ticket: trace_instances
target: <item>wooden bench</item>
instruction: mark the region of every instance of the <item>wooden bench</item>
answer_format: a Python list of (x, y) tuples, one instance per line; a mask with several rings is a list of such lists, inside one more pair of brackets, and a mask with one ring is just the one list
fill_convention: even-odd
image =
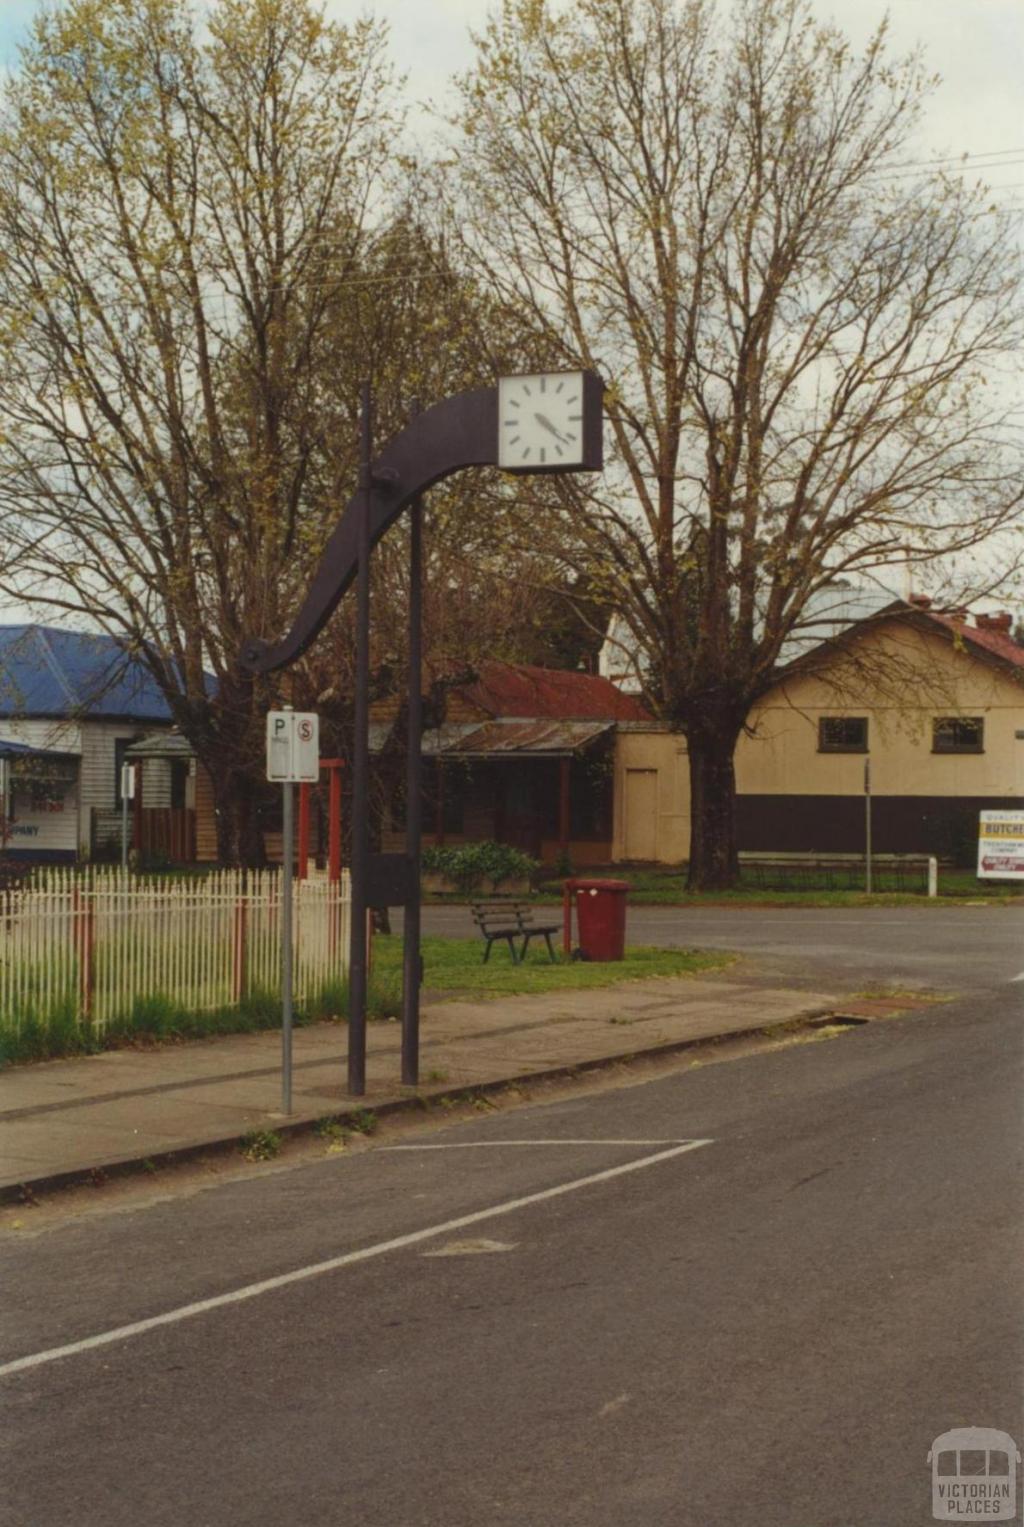
[[(483, 963), (488, 962), (492, 944), (496, 941), (507, 941), (513, 963), (518, 964), (525, 958), (530, 940), (541, 935), (545, 940), (551, 961), (557, 963), (557, 956), (551, 941), (551, 935), (561, 932), (561, 923), (539, 924), (534, 921), (534, 909), (529, 903), (518, 901), (475, 902), (471, 906), (472, 916), (486, 942)], [(522, 938), (522, 948), (517, 951), (516, 940)]]

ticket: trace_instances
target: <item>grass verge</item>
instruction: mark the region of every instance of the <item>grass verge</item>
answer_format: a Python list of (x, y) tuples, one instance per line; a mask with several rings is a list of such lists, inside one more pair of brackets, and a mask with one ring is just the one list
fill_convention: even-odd
[[(489, 963), (482, 964), (484, 948), (481, 938), (445, 939), (435, 937), (422, 940), (425, 986), (433, 992), (458, 997), (488, 997), (567, 990), (582, 990), (649, 978), (695, 974), (728, 966), (735, 957), (720, 952), (640, 947), (629, 947), (622, 962), (594, 963), (567, 961), (560, 954), (557, 963), (551, 963), (546, 948), (532, 946), (525, 962), (514, 966), (506, 949), (493, 948)], [(401, 940), (396, 937), (379, 937), (374, 944), (374, 970), (387, 979), (401, 968)]]
[[(0, 1066), (96, 1053), (135, 1045), (166, 1044), (278, 1029), (281, 1024), (281, 1002), (278, 994), (256, 991), (237, 1003), (210, 1010), (194, 1011), (162, 995), (135, 1000), (130, 1008), (98, 1025), (78, 1019), (72, 1002), (59, 1003), (47, 1011), (33, 1010), (4, 1016), (0, 1028)], [(296, 1006), (293, 1019), (296, 1027), (323, 1021), (345, 1021), (348, 1009), (348, 981), (342, 980), (323, 986), (306, 1006)], [(397, 1017), (401, 1010), (400, 961), (397, 971), (379, 970), (371, 981), (368, 997), (368, 1016), (375, 1020)]]
[[(95, 1053), (134, 1045), (165, 1044), (278, 1029), (281, 1021), (280, 998), (271, 993), (254, 993), (239, 1004), (208, 1011), (192, 1011), (161, 995), (136, 1001), (129, 1010), (108, 1020), (102, 1027), (78, 1020), (70, 1001), (41, 1014), (35, 1011), (5, 1017), (0, 1033), (0, 1066)], [(551, 964), (545, 949), (532, 950), (524, 964), (513, 966), (507, 952), (495, 949), (487, 966), (482, 964), (482, 940), (426, 938), (422, 944), (426, 985), (433, 993), (469, 998), (586, 989), (646, 978), (695, 974), (728, 966), (734, 957), (723, 953), (639, 947), (628, 949), (626, 960), (610, 964), (592, 964), (563, 960)], [(401, 1013), (402, 944), (397, 935), (376, 938), (368, 1006), (370, 1020), (393, 1018)], [(347, 981), (324, 987), (309, 1004), (294, 1011), (295, 1026), (324, 1021), (344, 1021), (348, 1007)]]
[[(969, 870), (940, 870), (937, 898), (929, 899), (923, 890), (900, 889), (892, 872), (876, 869), (872, 894), (852, 887), (831, 886), (823, 876), (818, 883), (801, 876), (801, 884), (790, 889), (771, 889), (757, 883), (753, 876), (742, 878), (737, 886), (727, 891), (689, 892), (684, 871), (653, 868), (629, 869), (616, 866), (593, 873), (629, 881), (631, 906), (669, 905), (674, 906), (727, 905), (806, 907), (920, 906), (925, 907), (978, 904), (1024, 906), (1024, 887), (995, 881), (981, 881)], [(561, 905), (562, 891), (560, 883), (542, 891), (534, 898), (538, 904)]]

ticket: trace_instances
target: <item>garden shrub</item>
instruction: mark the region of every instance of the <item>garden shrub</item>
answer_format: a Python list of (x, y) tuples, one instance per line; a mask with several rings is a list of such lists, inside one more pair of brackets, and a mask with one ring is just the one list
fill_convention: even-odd
[(469, 892), (479, 885), (482, 880), (489, 879), (496, 884), (504, 880), (522, 878), (531, 878), (539, 866), (530, 856), (510, 846), (487, 840), (454, 847), (426, 847), (422, 854), (422, 867), (425, 872), (443, 875), (456, 884), (460, 891)]

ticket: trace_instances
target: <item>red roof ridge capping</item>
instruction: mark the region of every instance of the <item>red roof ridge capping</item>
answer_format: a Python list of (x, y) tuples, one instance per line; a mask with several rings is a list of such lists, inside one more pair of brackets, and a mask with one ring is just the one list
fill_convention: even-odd
[(650, 716), (637, 697), (625, 693), (605, 677), (576, 671), (510, 663), (492, 659), (481, 662), (476, 682), (459, 687), (466, 699), (495, 717), (539, 719), (618, 721), (648, 721)]
[(983, 649), (1001, 658), (1017, 668), (1024, 669), (1024, 648), (1017, 645), (1006, 626), (1001, 625), (997, 628), (990, 625), (969, 625), (966, 616), (949, 615), (928, 610), (921, 612), (930, 620), (959, 636), (967, 643)]

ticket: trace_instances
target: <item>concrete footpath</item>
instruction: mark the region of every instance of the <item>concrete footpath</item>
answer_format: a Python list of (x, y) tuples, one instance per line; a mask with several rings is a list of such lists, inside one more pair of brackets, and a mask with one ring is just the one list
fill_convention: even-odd
[(107, 1052), (99, 1055), (11, 1068), (0, 1074), (0, 1201), (19, 1197), (23, 1190), (57, 1185), (208, 1150), (234, 1148), (249, 1130), (304, 1130), (325, 1117), (340, 1119), (361, 1107), (383, 1113), (417, 1105), (417, 1099), (558, 1076), (577, 1070), (823, 1016), (833, 1011), (840, 999), (823, 993), (763, 987), (715, 978), (670, 978), (579, 991), (510, 997), (485, 1002), (439, 1001), (424, 1005), (421, 1028), (420, 1088), (400, 1086), (400, 1031), (396, 1021), (368, 1025), (367, 1095), (359, 1100), (345, 1093), (346, 1027), (328, 1022), (295, 1030), (291, 1115), (281, 1114), (281, 1041), (277, 1032)]

